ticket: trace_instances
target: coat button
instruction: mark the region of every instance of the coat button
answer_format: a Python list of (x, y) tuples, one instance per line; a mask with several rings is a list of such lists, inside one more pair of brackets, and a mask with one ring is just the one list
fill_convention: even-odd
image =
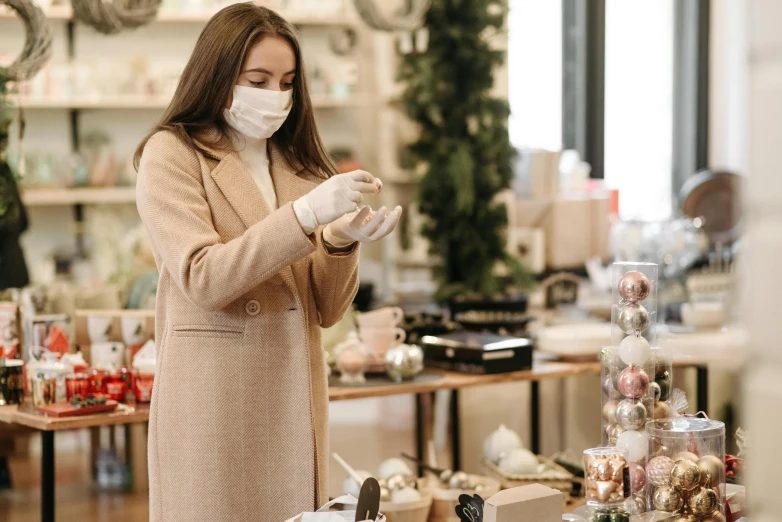
[(251, 316), (259, 315), (260, 311), (260, 303), (256, 300), (251, 300), (246, 303), (245, 309), (247, 314)]

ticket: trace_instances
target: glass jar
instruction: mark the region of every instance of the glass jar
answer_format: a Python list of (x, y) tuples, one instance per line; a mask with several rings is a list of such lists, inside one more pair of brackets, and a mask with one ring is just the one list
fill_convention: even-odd
[(699, 520), (724, 520), (726, 487), (725, 464), (725, 425), (719, 421), (690, 417), (658, 419), (647, 423), (646, 430), (649, 437), (649, 460), (647, 466), (647, 506), (661, 513), (692, 514)]
[(106, 394), (109, 399), (120, 402), (124, 400), (126, 391), (126, 383), (120, 370), (113, 373), (107, 376), (105, 384)]
[(96, 368), (91, 368), (87, 371), (89, 378), (88, 394), (106, 394), (106, 387), (107, 371)]
[(135, 379), (135, 393), (137, 402), (146, 403), (151, 402), (154, 379), (154, 373), (145, 373), (139, 372)]
[(67, 399), (69, 402), (74, 395), (78, 395), (83, 399), (87, 396), (90, 385), (90, 377), (85, 373), (78, 373), (74, 374), (70, 374), (65, 378)]
[(585, 492), (587, 504), (591, 506), (599, 506), (620, 505), (631, 495), (627, 451), (614, 447), (600, 447), (584, 450)]

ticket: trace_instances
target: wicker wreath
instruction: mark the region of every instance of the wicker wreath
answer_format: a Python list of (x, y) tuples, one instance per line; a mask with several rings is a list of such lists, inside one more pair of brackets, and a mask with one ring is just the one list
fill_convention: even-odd
[(0, 0), (0, 5), (6, 5), (17, 13), (25, 28), (25, 41), (22, 51), (15, 61), (8, 68), (8, 76), (15, 81), (22, 81), (33, 77), (43, 66), (51, 56), (52, 44), (52, 33), (51, 28), (42, 10), (30, 0)]
[(389, 32), (402, 31), (414, 31), (423, 25), (425, 16), (430, 6), (431, 0), (412, 0), (409, 13), (393, 19), (388, 18), (381, 10), (377, 4), (380, 0), (354, 0), (356, 10), (367, 25), (376, 30)]
[(74, 16), (77, 20), (104, 34), (115, 34), (126, 29), (133, 29), (150, 23), (157, 15), (162, 0), (114, 0), (110, 1), (98, 0), (72, 0)]

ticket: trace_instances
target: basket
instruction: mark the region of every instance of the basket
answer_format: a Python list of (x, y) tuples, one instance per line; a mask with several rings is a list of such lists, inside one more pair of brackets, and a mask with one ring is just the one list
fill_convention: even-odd
[(421, 491), (422, 497), (420, 500), (409, 502), (380, 502), (380, 512), (386, 515), (387, 522), (427, 522), (430, 510), (433, 500), (432, 492), (428, 490)]
[(533, 484), (541, 484), (551, 488), (556, 489), (562, 492), (564, 497), (568, 498), (573, 489), (573, 484), (574, 476), (564, 468), (551, 460), (545, 457), (538, 455), (537, 457), (540, 464), (545, 466), (545, 471), (533, 474), (509, 474), (501, 470), (497, 465), (490, 461), (484, 459), (484, 463), (487, 467), (489, 471), (489, 475), (498, 479), (501, 485), (502, 489), (506, 489)]
[[(427, 484), (431, 486), (433, 497), (432, 505), (428, 520), (430, 522), (461, 522), (456, 514), (455, 509), (459, 502), (458, 498), (461, 494), (468, 493), (472, 494), (476, 492), (454, 489), (444, 489), (436, 486), (440, 483), (436, 478), (432, 477)], [(486, 487), (478, 494), (485, 500), (489, 498), (501, 490), (501, 486), (500, 481), (487, 476), (470, 474), (472, 481), (482, 483)]]

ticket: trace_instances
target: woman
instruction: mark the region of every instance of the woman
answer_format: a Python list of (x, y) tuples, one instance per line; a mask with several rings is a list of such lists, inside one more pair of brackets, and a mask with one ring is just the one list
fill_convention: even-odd
[(246, 3), (226, 7), (211, 19), (199, 37), (168, 110), (136, 152), (138, 211), (149, 233), (160, 276), (156, 307), (157, 371), (150, 417), (150, 520), (155, 521), (281, 521), (325, 503), (327, 470), (327, 385), (319, 328), (331, 326), (343, 316), (357, 291), (358, 242), (375, 241), (393, 231), (402, 209), (356, 212), (364, 194), (377, 194), (381, 183), (363, 170), (337, 175), (315, 128), (299, 45), (293, 27), (269, 9)]

